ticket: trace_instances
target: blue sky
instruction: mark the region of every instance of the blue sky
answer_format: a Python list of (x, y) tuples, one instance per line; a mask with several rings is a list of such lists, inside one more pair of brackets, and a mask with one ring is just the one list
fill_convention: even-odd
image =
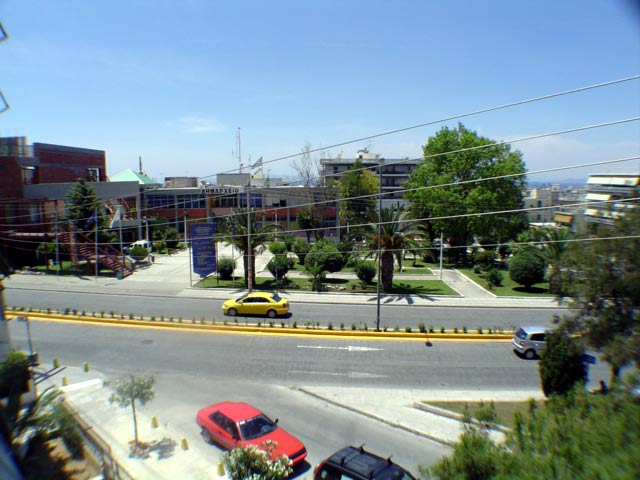
[[(0, 45), (0, 88), (12, 108), (0, 116), (0, 136), (27, 136), (30, 141), (106, 150), (108, 175), (137, 166), (141, 155), (145, 172), (157, 179), (167, 176), (207, 176), (239, 168), (234, 154), (237, 128), (241, 128), (243, 160), (262, 158), (267, 161), (299, 152), (306, 142), (317, 148), (493, 106), (640, 74), (640, 8), (637, 0), (383, 1), (254, 1), (174, 0), (48, 1), (0, 0), (0, 19), (10, 38)], [(466, 126), (491, 139), (506, 140), (640, 116), (640, 80), (462, 119)], [(640, 121), (627, 124), (514, 144), (523, 154), (528, 171), (640, 155)], [(326, 155), (354, 157), (356, 150), (366, 147), (388, 158), (421, 157), (421, 145), (443, 125), (455, 126), (455, 121), (325, 150)], [(612, 166), (570, 170), (559, 174), (531, 175), (529, 180), (544, 181), (586, 177), (590, 171), (639, 171), (640, 160)], [(292, 175), (289, 159), (266, 164), (271, 176)]]

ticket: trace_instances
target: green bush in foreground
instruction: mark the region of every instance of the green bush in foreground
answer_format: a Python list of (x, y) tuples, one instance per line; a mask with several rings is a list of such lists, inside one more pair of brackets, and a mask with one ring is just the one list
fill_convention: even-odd
[(470, 417), (465, 417), (465, 429), (451, 456), (444, 458), (430, 468), (420, 466), (420, 472), (428, 479), (472, 479), (476, 480), (538, 478), (553, 479), (576, 478), (640, 478), (640, 411), (640, 405), (626, 392), (621, 389), (614, 389), (605, 395), (593, 395), (578, 387), (565, 396), (554, 396), (541, 406), (532, 401), (528, 413), (516, 413), (514, 429), (507, 433), (504, 444), (497, 444), (489, 436), (489, 428), (494, 423), (486, 414), (480, 423), (472, 423)]

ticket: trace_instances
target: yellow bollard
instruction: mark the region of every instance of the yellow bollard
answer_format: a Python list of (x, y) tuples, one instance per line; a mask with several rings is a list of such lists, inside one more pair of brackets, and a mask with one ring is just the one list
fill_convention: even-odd
[(219, 476), (223, 476), (225, 475), (225, 471), (223, 462), (222, 461), (218, 461), (217, 464), (217, 473)]
[(156, 416), (152, 416), (151, 421), (151, 427), (154, 428), (158, 428), (159, 426), (159, 424)]
[(187, 440), (185, 437), (182, 437), (181, 440), (181, 448), (184, 450), (188, 450), (189, 448)]
[(60, 364), (58, 359), (56, 357), (53, 361), (53, 368), (56, 369), (60, 367)]
[(68, 381), (66, 376), (63, 376), (62, 379), (62, 384), (63, 386), (67, 386), (68, 385)]
[(83, 363), (83, 368), (85, 372), (89, 372), (90, 370), (89, 364), (86, 362)]

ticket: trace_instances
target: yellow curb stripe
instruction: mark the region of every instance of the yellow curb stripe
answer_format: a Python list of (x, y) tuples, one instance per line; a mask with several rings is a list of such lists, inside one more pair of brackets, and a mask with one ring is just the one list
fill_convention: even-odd
[(234, 325), (219, 325), (205, 324), (178, 322), (108, 318), (101, 318), (75, 315), (49, 314), (37, 312), (16, 312), (6, 311), (6, 317), (11, 318), (18, 316), (27, 316), (33, 320), (56, 321), (67, 323), (78, 323), (105, 326), (135, 328), (150, 328), (166, 330), (174, 330), (178, 329), (195, 332), (205, 332), (246, 335), (291, 336), (301, 337), (314, 336), (330, 337), (343, 339), (368, 340), (427, 341), (436, 340), (459, 341), (510, 341), (513, 336), (505, 334), (424, 333), (357, 331), (296, 328), (265, 327)]

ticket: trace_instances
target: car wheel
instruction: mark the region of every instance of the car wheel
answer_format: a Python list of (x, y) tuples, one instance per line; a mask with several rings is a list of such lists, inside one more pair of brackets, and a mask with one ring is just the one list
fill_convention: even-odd
[(531, 360), (535, 358), (536, 356), (536, 354), (534, 350), (530, 349), (526, 351), (525, 350), (524, 356), (526, 359)]
[(234, 317), (237, 315), (237, 310), (233, 308), (230, 308), (227, 312), (228, 315)]
[(277, 315), (275, 310), (270, 309), (269, 311), (268, 309), (267, 316), (270, 318), (275, 318), (276, 316)]
[(204, 439), (206, 443), (212, 443), (213, 440), (210, 433), (209, 432), (206, 428), (202, 427), (201, 431), (201, 435), (203, 439)]

